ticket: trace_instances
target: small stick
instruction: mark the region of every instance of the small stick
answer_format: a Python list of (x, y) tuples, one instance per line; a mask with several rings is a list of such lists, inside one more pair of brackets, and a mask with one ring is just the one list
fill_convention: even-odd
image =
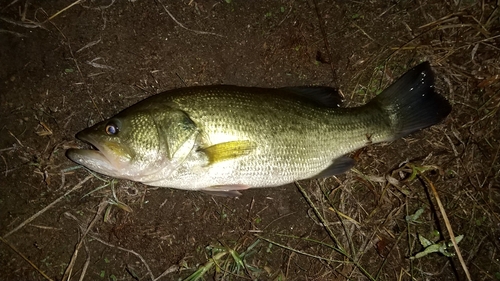
[(46, 21), (50, 21), (51, 20), (60, 14), (72, 7), (78, 4), (83, 1), (85, 0), (78, 0), (74, 2), (61, 10), (57, 12), (46, 20)]
[(330, 47), (327, 34), (321, 14), (317, 4), (317, 0), (313, 1), (314, 7), (315, 12), (318, 19), (319, 28), (321, 33), (325, 49), (328, 56), (328, 63), (330, 67), (332, 74), (333, 81), (338, 84), (338, 79), (333, 60), (333, 58)]
[(8, 165), (6, 160), (3, 155), (0, 155), (0, 156), (4, 162), (5, 166), (5, 176), (6, 178), (9, 170), (8, 169)]
[(0, 28), (0, 33), (6, 33), (14, 35), (20, 37), (28, 37), (25, 35), (17, 32), (1, 29)]
[(83, 233), (78, 243), (67, 267), (65, 271), (61, 280), (70, 280), (71, 274), (78, 255), (79, 250), (83, 244), (87, 235), (93, 227), (104, 210), (107, 205), (107, 200), (104, 198), (99, 205), (99, 207), (93, 219), (88, 226), (83, 232)]
[[(295, 184), (309, 205), (313, 210), (316, 216), (321, 223), (323, 227), (332, 240), (335, 244), (334, 250), (339, 253), (345, 257), (351, 262), (370, 280), (375, 281), (376, 279), (365, 269), (349, 254), (346, 251), (342, 246), (331, 229), (329, 228), (328, 224), (319, 211), (310, 198), (307, 194), (303, 187), (296, 181)], [(303, 253), (300, 251), (296, 250), (297, 253)], [(257, 235), (257, 237), (262, 238), (262, 237)], [(325, 258), (321, 259), (329, 260)], [(282, 246), (277, 244), (275, 245)]]
[(18, 138), (9, 130), (8, 131), (8, 132), (17, 142), (21, 147), (25, 147), (24, 146)]
[(16, 148), (15, 144), (14, 146), (6, 148), (4, 148), (0, 149), (0, 152), (8, 151), (13, 150), (17, 149)]
[(15, 228), (1, 237), (4, 239), (6, 238), (20, 229), (31, 222), (56, 204), (68, 195), (74, 191), (78, 189), (87, 181), (91, 178), (93, 177), (93, 175), (89, 175), (83, 180), (73, 187), (73, 188), (57, 199), (38, 212), (27, 219)]
[(124, 251), (132, 254), (139, 258), (145, 266), (147, 270), (149, 275), (150, 275), (152, 280), (155, 280), (155, 278), (149, 266), (143, 257), (135, 251), (120, 247), (121, 246), (116, 246), (101, 239), (96, 236), (90, 235), (91, 238), (98, 241), (99, 242), (110, 247), (116, 248), (116, 249)]
[(182, 28), (195, 33), (197, 34), (212, 35), (220, 37), (225, 37), (216, 33), (208, 32), (203, 31), (195, 30), (188, 28), (178, 21), (173, 15), (166, 7), (162, 2), (158, 0), (158, 1), (162, 6), (167, 13), (176, 24), (177, 24)]
[(84, 246), (87, 254), (87, 258), (82, 269), (81, 275), (80, 276), (79, 281), (84, 281), (84, 278), (89, 265), (90, 265), (90, 253), (86, 240), (84, 240)]
[(160, 275), (154, 279), (152, 280), (155, 281), (156, 281), (165, 276), (169, 274), (179, 270), (180, 269), (178, 265), (173, 265), (166, 270)]
[(443, 206), (436, 189), (433, 184), (427, 177), (422, 174), (420, 174), (427, 184), (429, 185), (432, 192), (436, 200), (438, 206), (441, 213), (452, 242), (458, 258), (465, 273), (467, 277), (467, 280), (471, 281), (472, 280), (469, 272), (464, 260), (462, 256), (459, 248), (457, 244), (455, 236), (449, 220), (446, 214), (446, 212)]
[(47, 29), (40, 25), (41, 24), (35, 23), (29, 24), (21, 22), (17, 22), (4, 17), (0, 17), (0, 20), (2, 20), (14, 25), (21, 26), (25, 28), (40, 28)]
[(54, 281), (42, 271), (32, 262), (25, 256), (14, 247), (14, 245), (13, 245), (2, 237), (0, 237), (0, 241), (1, 241), (6, 244), (15, 252), (20, 256), (26, 261), (37, 271), (46, 279), (50, 281)]
[(12, 2), (1, 9), (1, 11), (5, 10), (5, 9), (14, 4), (18, 2), (20, 0), (13, 0)]

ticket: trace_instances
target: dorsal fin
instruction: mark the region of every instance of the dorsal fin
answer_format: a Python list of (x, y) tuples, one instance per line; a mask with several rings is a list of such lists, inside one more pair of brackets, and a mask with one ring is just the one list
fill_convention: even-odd
[(286, 92), (300, 97), (319, 106), (333, 108), (340, 107), (343, 101), (343, 98), (338, 92), (335, 88), (323, 86), (298, 86), (296, 87), (284, 87), (280, 89)]

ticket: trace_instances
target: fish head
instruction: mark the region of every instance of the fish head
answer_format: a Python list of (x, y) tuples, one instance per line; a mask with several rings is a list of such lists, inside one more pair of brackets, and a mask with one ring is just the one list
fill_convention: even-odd
[(154, 118), (150, 112), (146, 112), (136, 111), (131, 114), (126, 112), (118, 115), (108, 120), (103, 121), (78, 133), (75, 137), (91, 145), (94, 149), (71, 149), (67, 151), (67, 155), (71, 160), (92, 170), (102, 174), (117, 178), (136, 180), (136, 181), (143, 177), (156, 172), (169, 163), (165, 157), (167, 148), (162, 143), (160, 134)]

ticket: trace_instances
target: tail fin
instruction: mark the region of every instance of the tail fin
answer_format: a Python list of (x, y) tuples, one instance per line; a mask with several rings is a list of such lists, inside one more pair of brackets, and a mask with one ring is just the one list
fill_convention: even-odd
[(391, 126), (394, 131), (394, 139), (403, 137), (413, 132), (433, 125), (444, 119), (451, 111), (451, 106), (447, 100), (442, 96), (435, 92), (434, 87), (434, 77), (429, 62), (423, 62), (408, 71), (369, 103), (370, 106), (375, 106), (382, 109), (390, 118)]

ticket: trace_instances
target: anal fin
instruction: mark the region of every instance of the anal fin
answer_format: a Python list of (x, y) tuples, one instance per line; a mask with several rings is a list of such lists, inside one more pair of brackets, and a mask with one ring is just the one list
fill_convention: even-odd
[(344, 156), (334, 160), (332, 164), (324, 170), (318, 174), (312, 177), (313, 178), (324, 178), (344, 173), (351, 169), (355, 164), (355, 160), (349, 157), (345, 156)]

